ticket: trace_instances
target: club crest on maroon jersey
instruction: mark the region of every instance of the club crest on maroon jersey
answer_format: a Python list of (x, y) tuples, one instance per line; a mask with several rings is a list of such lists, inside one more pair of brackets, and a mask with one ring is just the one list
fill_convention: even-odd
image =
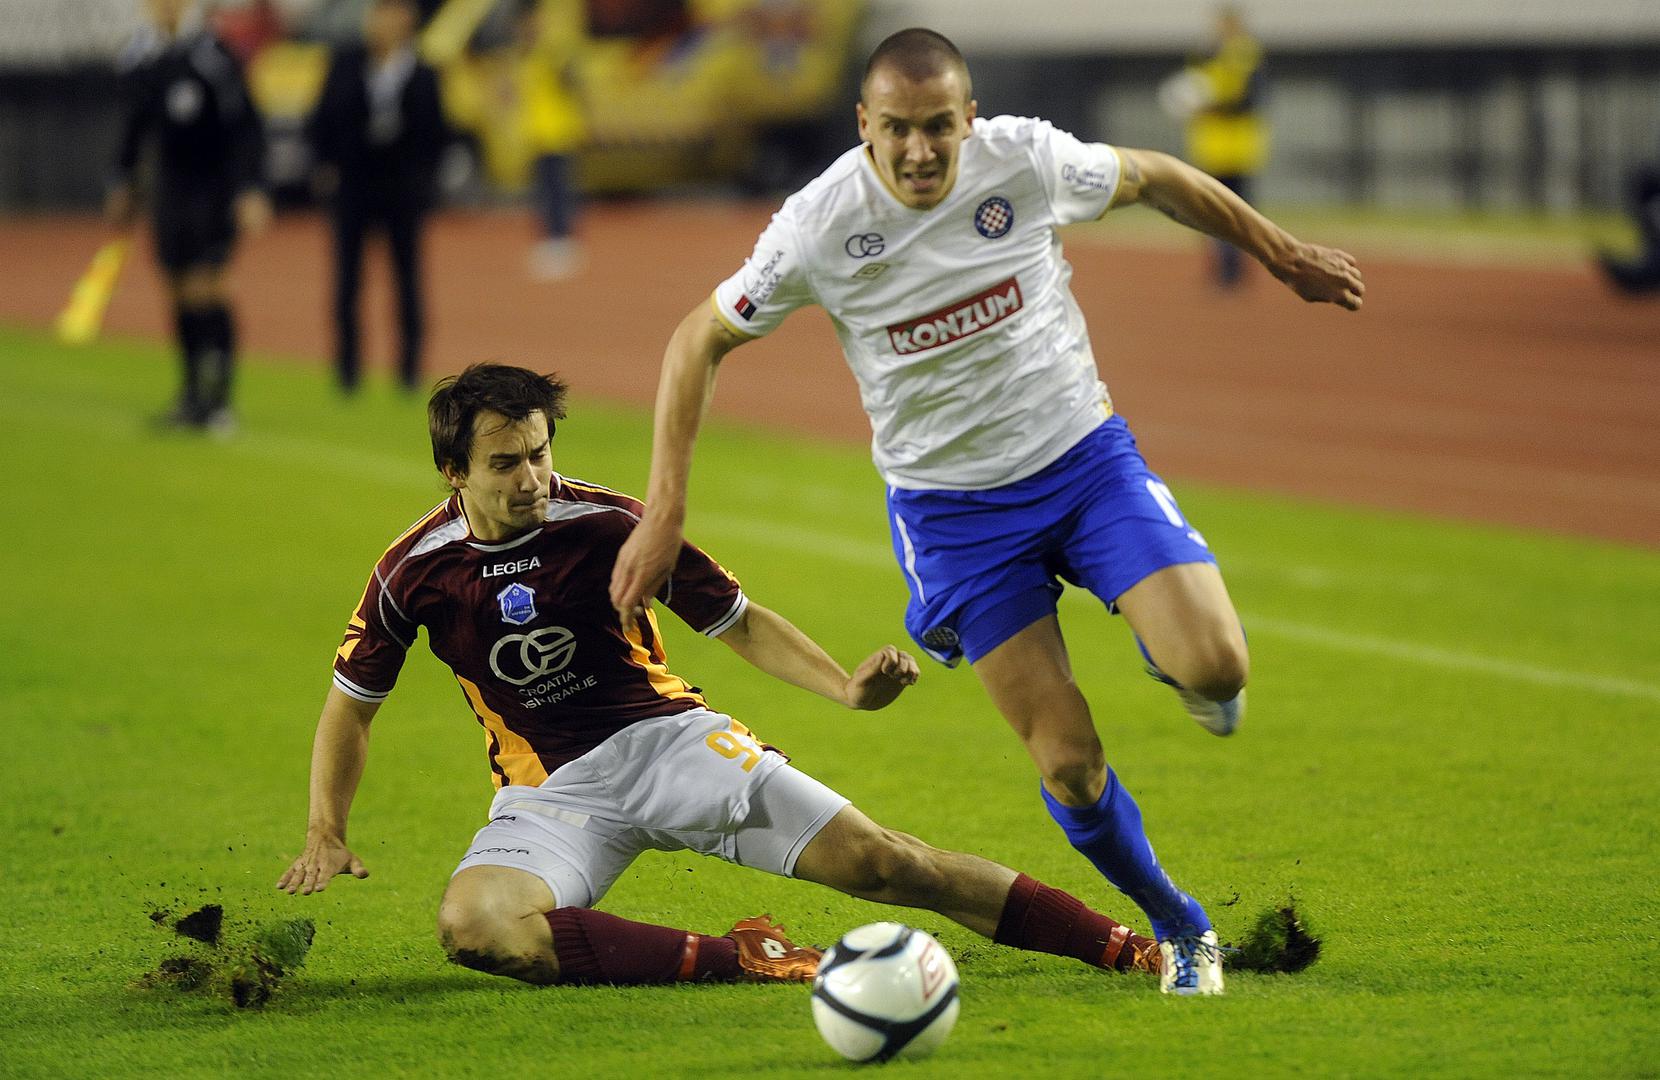
[(502, 589), (496, 596), (503, 621), (513, 625), (522, 626), (533, 620), (537, 616), (533, 590), (523, 584), (515, 582)]

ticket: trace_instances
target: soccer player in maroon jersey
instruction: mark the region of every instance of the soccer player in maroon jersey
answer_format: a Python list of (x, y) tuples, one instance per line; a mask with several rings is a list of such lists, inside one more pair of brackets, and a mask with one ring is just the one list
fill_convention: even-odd
[[(336, 874), (368, 875), (346, 841), (348, 814), (365, 762), (371, 719), (390, 692), (418, 629), (425, 628), (432, 651), (451, 668), (486, 737), (495, 794), (488, 820), (460, 861), (440, 905), (437, 934), (453, 962), (530, 982), (640, 984), (702, 979), (808, 980), (817, 972), (819, 950), (793, 945), (768, 915), (743, 920), (722, 937), (633, 922), (592, 909), (641, 851), (689, 849), (776, 874), (814, 881), (867, 900), (932, 910), (1005, 945), (1077, 958), (1101, 969), (1158, 971), (1157, 945), (1060, 891), (977, 856), (941, 850), (881, 826), (704, 700), (701, 691), (668, 671), (655, 613), (647, 607), (620, 624), (607, 591), (613, 562), (643, 508), (631, 497), (554, 473), (549, 446), (556, 421), (564, 417), (564, 384), (522, 368), (482, 363), (438, 385), (428, 406), (435, 462), (454, 492), (395, 541), (375, 568), (338, 651), (313, 750), (306, 846), (276, 884), (291, 894), (321, 891)], [(890, 644), (867, 657), (851, 675), (792, 623), (747, 598), (736, 580), (701, 550), (686, 543), (658, 600), (695, 630), (719, 638), (757, 669), (855, 709), (884, 708), (918, 677), (916, 661)]]

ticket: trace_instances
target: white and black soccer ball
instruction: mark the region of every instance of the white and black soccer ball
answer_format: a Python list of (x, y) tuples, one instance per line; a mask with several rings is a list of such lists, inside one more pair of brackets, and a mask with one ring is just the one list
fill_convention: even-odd
[(925, 932), (891, 922), (879, 922), (848, 931), (822, 958), (812, 993), (812, 1016), (821, 1035), (836, 1052), (853, 1061), (885, 1061), (895, 1057), (920, 1057), (931, 1053), (946, 1039), (955, 1024), (959, 1009), (959, 976), (954, 962), (937, 941)]

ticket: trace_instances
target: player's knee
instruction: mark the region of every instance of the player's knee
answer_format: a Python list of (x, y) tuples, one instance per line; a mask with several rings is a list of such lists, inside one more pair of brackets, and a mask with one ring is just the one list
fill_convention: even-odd
[(945, 875), (936, 858), (937, 852), (919, 840), (905, 834), (883, 829), (865, 845), (861, 860), (861, 893), (873, 899), (908, 906), (925, 906), (946, 888)]
[(1237, 635), (1227, 635), (1212, 641), (1203, 651), (1195, 674), (1187, 685), (1193, 691), (1213, 701), (1227, 701), (1237, 696), (1245, 686), (1249, 672), (1248, 652), (1242, 639)]
[(451, 961), (478, 970), (495, 971), (498, 966), (493, 959), (510, 952), (512, 920), (486, 898), (466, 895), (456, 896), (452, 895), (445, 898), (439, 909), (437, 931), (440, 943)]

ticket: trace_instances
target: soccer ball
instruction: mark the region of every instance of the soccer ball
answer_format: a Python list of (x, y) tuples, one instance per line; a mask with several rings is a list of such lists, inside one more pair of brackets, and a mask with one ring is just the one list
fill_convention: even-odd
[(821, 1035), (836, 1052), (853, 1061), (885, 1061), (895, 1057), (920, 1057), (929, 1054), (945, 1040), (955, 1024), (959, 1010), (957, 969), (953, 961), (934, 938), (922, 931), (891, 922), (879, 922), (848, 931), (822, 958), (812, 993), (812, 1016)]

